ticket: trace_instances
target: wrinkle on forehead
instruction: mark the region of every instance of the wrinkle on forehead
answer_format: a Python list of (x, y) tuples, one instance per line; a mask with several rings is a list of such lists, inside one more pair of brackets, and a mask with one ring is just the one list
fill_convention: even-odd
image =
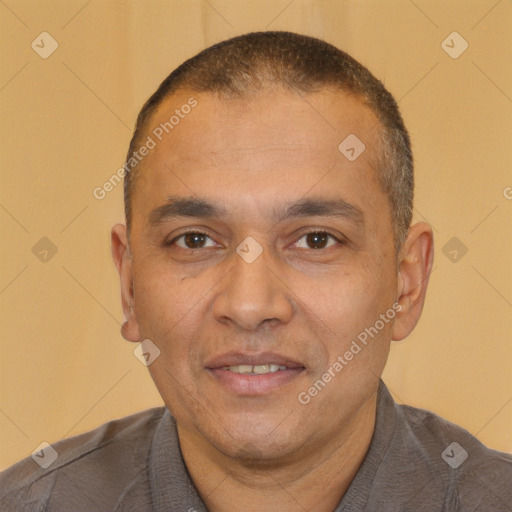
[(228, 148), (221, 151), (212, 151), (205, 154), (212, 165), (232, 168), (238, 166), (246, 161), (254, 164), (254, 158), (261, 159), (270, 163), (274, 166), (280, 163), (288, 165), (286, 166), (303, 164), (306, 161), (314, 162), (316, 167), (325, 168), (330, 168), (334, 163), (337, 155), (329, 155), (324, 151), (320, 151), (314, 148), (304, 145), (294, 144), (273, 144), (271, 145), (263, 145), (233, 148)]
[(303, 169), (305, 163), (318, 169), (323, 169), (327, 170), (333, 167), (339, 159), (340, 155), (336, 148), (330, 152), (323, 151), (303, 144), (263, 144), (249, 146), (224, 148), (220, 150), (177, 151), (166, 158), (166, 164), (171, 168), (179, 169), (191, 164), (202, 166), (206, 172), (207, 167), (219, 168), (229, 171), (251, 168), (261, 170), (279, 167)]

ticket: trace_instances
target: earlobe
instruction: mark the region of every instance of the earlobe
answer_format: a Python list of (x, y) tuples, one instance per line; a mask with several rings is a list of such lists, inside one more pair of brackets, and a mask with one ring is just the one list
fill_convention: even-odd
[(121, 329), (121, 333), (126, 340), (134, 342), (138, 342), (141, 338), (135, 312), (135, 302), (133, 286), (132, 259), (125, 225), (117, 224), (112, 228), (111, 235), (111, 246), (113, 258), (120, 277), (122, 306), (125, 320)]
[(399, 341), (407, 337), (416, 325), (421, 315), (425, 299), (426, 292), (433, 263), (433, 236), (431, 226), (422, 222), (411, 227), (400, 254), (397, 300), (402, 308), (395, 318), (392, 334), (392, 340)]

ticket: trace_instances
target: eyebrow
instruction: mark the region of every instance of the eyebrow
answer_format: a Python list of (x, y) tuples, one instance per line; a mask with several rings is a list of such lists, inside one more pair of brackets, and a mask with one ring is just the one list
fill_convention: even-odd
[(149, 223), (152, 225), (157, 225), (165, 221), (178, 217), (211, 218), (224, 216), (226, 213), (225, 209), (206, 200), (194, 197), (185, 197), (169, 196), (165, 204), (153, 210), (149, 216)]
[(340, 198), (333, 199), (313, 198), (305, 198), (293, 203), (288, 203), (283, 209), (281, 214), (276, 216), (280, 221), (296, 217), (311, 217), (315, 216), (341, 218), (350, 221), (359, 226), (364, 225), (364, 214), (360, 209), (348, 202)]
[[(331, 199), (319, 198), (304, 198), (292, 203), (286, 203), (273, 211), (273, 220), (280, 222), (289, 218), (318, 216), (340, 218), (347, 220), (358, 226), (362, 226), (364, 222), (364, 214), (359, 208), (340, 198)], [(220, 218), (227, 215), (226, 209), (220, 205), (198, 197), (189, 197), (169, 196), (166, 203), (156, 208), (149, 214), (149, 224), (154, 226), (178, 217), (209, 218)]]

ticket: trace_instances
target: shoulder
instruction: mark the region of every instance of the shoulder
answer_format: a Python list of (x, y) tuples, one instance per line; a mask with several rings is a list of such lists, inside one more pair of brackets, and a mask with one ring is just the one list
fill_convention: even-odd
[(145, 470), (155, 430), (164, 417), (167, 409), (163, 407), (148, 410), (106, 423), (92, 431), (49, 445), (4, 471), (0, 475), (0, 507), (1, 511), (46, 510), (46, 504), (61, 492), (63, 502), (71, 506), (77, 494), (84, 493), (83, 488), (94, 489), (95, 496), (84, 496), (81, 502), (98, 499), (107, 506), (109, 496), (120, 496), (128, 485), (138, 479), (144, 479), (146, 474)]
[(397, 405), (397, 415), (402, 418), (402, 423), (409, 446), (417, 460), (417, 465), (427, 470), (432, 476), (432, 482), (445, 492), (446, 503), (452, 503), (454, 510), (466, 510), (469, 505), (472, 510), (500, 510), (510, 510), (507, 508), (512, 501), (512, 455), (494, 450), (487, 447), (468, 431), (427, 410), (401, 405)]

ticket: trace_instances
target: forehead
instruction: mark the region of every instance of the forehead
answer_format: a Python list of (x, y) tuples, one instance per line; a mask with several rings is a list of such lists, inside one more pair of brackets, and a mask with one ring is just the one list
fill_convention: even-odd
[[(333, 193), (333, 186), (342, 189), (347, 200), (358, 189), (374, 195), (380, 191), (375, 170), (378, 153), (378, 131), (381, 127), (373, 112), (352, 95), (339, 91), (324, 90), (313, 94), (300, 94), (292, 91), (272, 90), (238, 98), (225, 98), (211, 93), (177, 92), (163, 102), (148, 124), (146, 136), (152, 139), (154, 146), (139, 166), (136, 190), (133, 196), (134, 217), (157, 203), (165, 203), (167, 196), (186, 195), (198, 195), (227, 200), (236, 206), (242, 206), (248, 196), (263, 209), (267, 200), (275, 201), (281, 197), (290, 201), (314, 188), (316, 192)], [(362, 196), (356, 200), (364, 201)]]
[[(287, 158), (292, 158), (298, 149), (315, 154), (316, 158), (325, 159), (333, 155), (339, 156), (338, 144), (348, 135), (354, 135), (366, 142), (369, 150), (366, 156), (372, 153), (373, 138), (380, 125), (374, 113), (355, 96), (339, 90), (324, 89), (316, 93), (307, 94), (278, 88), (263, 90), (240, 97), (221, 96), (211, 93), (196, 94), (186, 91), (180, 91), (164, 100), (157, 110), (149, 124), (158, 137), (162, 130), (163, 143), (158, 146), (172, 145), (174, 156), (188, 158), (208, 153), (213, 156), (224, 157), (231, 154), (235, 160), (238, 153), (258, 146), (269, 151), (276, 150), (288, 151)], [(198, 103), (192, 109), (186, 106), (190, 103)], [(170, 119), (173, 125), (168, 132)]]

